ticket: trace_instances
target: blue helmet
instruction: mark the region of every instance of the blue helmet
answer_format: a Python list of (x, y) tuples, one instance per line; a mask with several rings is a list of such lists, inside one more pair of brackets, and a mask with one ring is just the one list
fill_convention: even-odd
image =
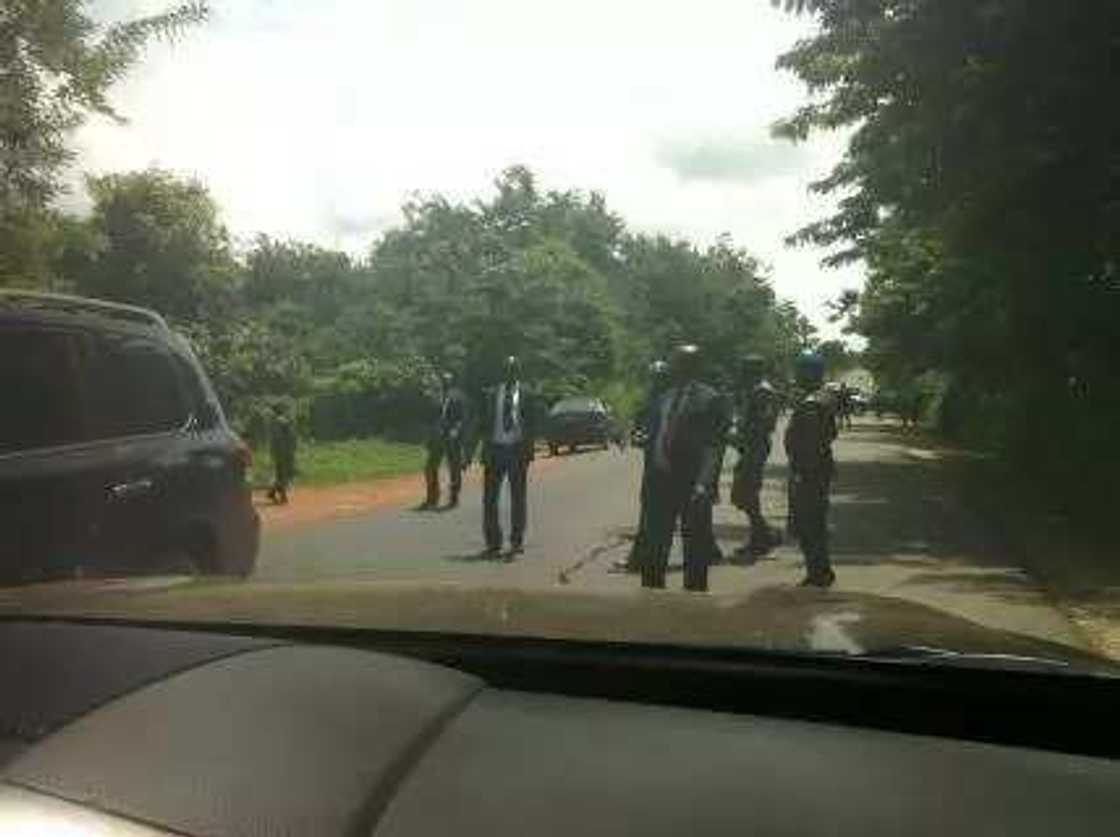
[(800, 353), (794, 360), (794, 374), (796, 382), (804, 386), (819, 386), (823, 380), (825, 371), (825, 365), (823, 357), (815, 352), (806, 350)]

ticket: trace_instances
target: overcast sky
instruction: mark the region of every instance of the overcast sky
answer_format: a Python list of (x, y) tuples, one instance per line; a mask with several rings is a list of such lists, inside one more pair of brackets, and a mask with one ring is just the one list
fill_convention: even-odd
[[(862, 269), (826, 270), (818, 266), (820, 251), (787, 248), (782, 237), (827, 211), (830, 204), (807, 193), (807, 185), (837, 161), (845, 138), (831, 134), (798, 146), (771, 139), (767, 128), (805, 99), (796, 79), (773, 69), (776, 56), (810, 31), (810, 22), (775, 11), (767, 0), (468, 0), (212, 0), (212, 20), (175, 45), (155, 45), (131, 78), (117, 88), (112, 99), (130, 122), (124, 126), (94, 121), (79, 134), (80, 168), (95, 173), (157, 165), (198, 177), (211, 188), (236, 236), (266, 231), (363, 253), (379, 232), (398, 222), (401, 202), (413, 191), (438, 191), (461, 199), (487, 194), (495, 175), (518, 162), (533, 168), (546, 188), (599, 189), (633, 229), (671, 234), (707, 244), (724, 231), (773, 268), (773, 285), (823, 327), (825, 301), (862, 282)], [(172, 0), (109, 0), (94, 5), (105, 20), (166, 8)]]

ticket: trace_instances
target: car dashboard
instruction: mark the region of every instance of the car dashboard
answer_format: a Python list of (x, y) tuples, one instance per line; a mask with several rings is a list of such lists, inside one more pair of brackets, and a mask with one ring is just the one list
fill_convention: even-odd
[(1120, 765), (1106, 758), (840, 724), (568, 695), (496, 686), (475, 673), (398, 654), (256, 636), (110, 625), (16, 621), (0, 623), (0, 770), (0, 833), (259, 835), (283, 834), (480, 835), (714, 834), (719, 835), (1034, 834), (1115, 833), (1120, 817)]

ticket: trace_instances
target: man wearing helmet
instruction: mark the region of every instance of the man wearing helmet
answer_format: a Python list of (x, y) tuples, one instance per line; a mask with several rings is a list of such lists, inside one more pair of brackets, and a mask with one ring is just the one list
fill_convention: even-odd
[(780, 540), (767, 523), (762, 513), (760, 498), (765, 465), (771, 450), (771, 441), (778, 415), (777, 393), (765, 376), (765, 361), (760, 355), (752, 354), (744, 358), (740, 379), (740, 394), (737, 409), (737, 425), (734, 443), (740, 455), (735, 468), (731, 496), (732, 504), (747, 513), (750, 524), (749, 541), (737, 552), (741, 556), (758, 556), (770, 551)]
[(691, 591), (706, 591), (708, 566), (712, 558), (712, 491), (718, 477), (726, 424), (727, 413), (722, 396), (713, 388), (699, 381), (700, 363), (699, 349), (693, 345), (681, 345), (674, 350), (670, 367), (671, 385), (658, 401), (650, 420), (645, 515), (645, 536), (649, 544), (640, 553), (643, 586), (661, 588), (665, 586), (668, 560), (676, 524), (680, 519), (684, 556), (684, 588)]
[(836, 581), (829, 555), (827, 519), (830, 487), (835, 469), (831, 445), (837, 434), (834, 400), (823, 390), (824, 362), (820, 355), (812, 352), (804, 352), (795, 359), (794, 370), (797, 393), (784, 441), (791, 474), (790, 497), (792, 516), (805, 561), (806, 575), (800, 585), (824, 588), (830, 587)]
[(426, 495), (420, 509), (431, 509), (439, 506), (440, 492), (439, 469), (442, 461), (446, 459), (449, 476), (450, 508), (458, 505), (462, 482), (464, 430), (467, 418), (466, 400), (461, 390), (454, 386), (454, 377), (450, 372), (443, 372), (440, 377), (441, 390), (438, 405), (438, 410), (427, 439), (427, 459), (425, 467)]
[(642, 444), (643, 466), (639, 502), (639, 522), (629, 554), (626, 558), (616, 564), (616, 570), (628, 572), (639, 572), (641, 565), (641, 556), (648, 547), (646, 512), (646, 497), (648, 489), (648, 477), (650, 466), (650, 429), (661, 397), (669, 385), (669, 366), (664, 360), (656, 360), (649, 365), (649, 391), (646, 399), (635, 420), (634, 433), (635, 439)]

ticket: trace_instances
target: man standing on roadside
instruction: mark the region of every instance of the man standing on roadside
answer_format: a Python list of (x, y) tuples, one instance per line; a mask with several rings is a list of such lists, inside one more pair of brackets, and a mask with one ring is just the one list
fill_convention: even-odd
[(266, 495), (276, 504), (288, 504), (288, 490), (295, 474), (297, 441), (295, 432), (286, 411), (277, 406), (270, 426), (270, 451), (274, 468), (274, 481)]
[(737, 556), (756, 558), (768, 552), (781, 541), (763, 517), (760, 497), (765, 468), (771, 449), (771, 442), (778, 415), (778, 400), (776, 391), (765, 376), (765, 360), (756, 353), (744, 357), (741, 374), (737, 413), (737, 432), (734, 442), (739, 451), (739, 459), (735, 466), (731, 496), (732, 503), (747, 514), (750, 525), (749, 541), (737, 551)]
[(705, 591), (714, 538), (712, 530), (712, 493), (718, 474), (727, 422), (727, 410), (722, 396), (713, 388), (699, 381), (700, 353), (695, 345), (681, 345), (674, 349), (670, 368), (672, 384), (659, 400), (649, 428), (651, 465), (648, 469), (645, 519), (648, 544), (642, 555), (642, 583), (644, 587), (665, 588), (669, 554), (678, 519), (680, 520), (684, 554), (684, 589), (691, 591)]
[(438, 507), (440, 496), (439, 469), (442, 460), (446, 457), (449, 476), (450, 499), (449, 508), (458, 506), (462, 482), (463, 458), (463, 433), (467, 416), (466, 402), (462, 391), (454, 385), (453, 376), (445, 371), (441, 376), (441, 390), (438, 414), (430, 432), (427, 445), (427, 459), (425, 468), (426, 488), (426, 497), (420, 509), (429, 509)]
[(523, 552), (527, 515), (527, 479), (529, 464), (533, 460), (537, 422), (536, 399), (521, 382), (519, 361), (515, 356), (508, 356), (504, 362), (503, 379), (500, 384), (484, 392), (479, 412), (478, 434), (481, 442), (481, 461), (484, 469), (483, 527), (487, 557), (496, 557), (501, 553), (503, 534), (498, 513), (498, 503), (503, 480), (509, 482), (511, 508), (510, 557)]
[(641, 555), (648, 547), (648, 523), (646, 517), (647, 496), (649, 479), (651, 439), (650, 429), (662, 395), (669, 386), (669, 366), (664, 360), (655, 360), (649, 366), (649, 392), (639, 412), (635, 418), (634, 431), (636, 438), (641, 442), (643, 460), (639, 499), (639, 518), (638, 525), (630, 551), (625, 559), (619, 561), (615, 566), (615, 571), (638, 572), (641, 567)]
[(822, 388), (824, 372), (823, 359), (815, 353), (803, 352), (795, 361), (795, 376), (798, 393), (784, 439), (790, 470), (790, 501), (797, 534), (805, 560), (806, 574), (800, 585), (827, 588), (836, 581), (829, 555), (827, 516), (828, 512), (830, 486), (834, 477), (835, 467), (831, 445), (837, 434), (834, 399)]

